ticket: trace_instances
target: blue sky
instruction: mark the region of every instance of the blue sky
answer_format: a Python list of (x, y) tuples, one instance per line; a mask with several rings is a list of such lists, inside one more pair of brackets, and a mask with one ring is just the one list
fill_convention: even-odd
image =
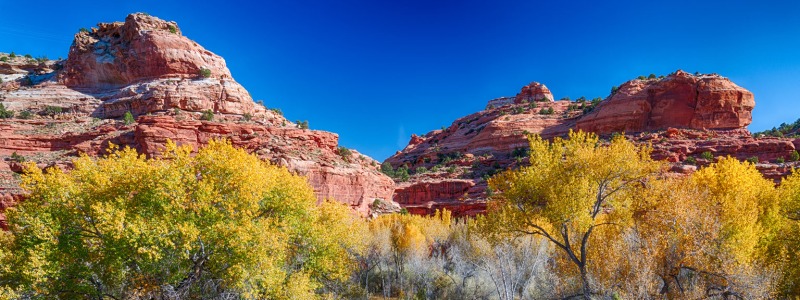
[(800, 2), (772, 3), (749, 1), (600, 1), (364, 1), (152, 1), (43, 1), (28, 5), (23, 2), (0, 0), (0, 51), (66, 58), (73, 34), (81, 27), (92, 27), (98, 22), (122, 21), (128, 13), (142, 11), (178, 23), (185, 35), (225, 58), (235, 79), (245, 86), (256, 99), (263, 99), (267, 106), (281, 108), (289, 120), (308, 120), (311, 128), (339, 133), (341, 144), (382, 160), (404, 147), (411, 133), (421, 134), (451, 123), (454, 119), (482, 109), (490, 98), (515, 95), (523, 85), (536, 80), (548, 86), (557, 98), (607, 96), (610, 87), (642, 74), (666, 74), (681, 68), (687, 72), (719, 73), (755, 93), (757, 103), (750, 131), (760, 131), (799, 118), (800, 72)]

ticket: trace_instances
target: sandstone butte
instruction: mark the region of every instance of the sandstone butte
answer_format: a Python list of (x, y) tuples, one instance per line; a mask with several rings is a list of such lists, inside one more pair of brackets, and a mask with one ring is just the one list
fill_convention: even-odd
[[(184, 36), (177, 24), (139, 13), (129, 15), (124, 22), (100, 23), (97, 27), (76, 33), (67, 60), (35, 60), (19, 56), (12, 58), (7, 54), (0, 54), (7, 61), (0, 61), (0, 103), (17, 114), (11, 119), (0, 119), (0, 215), (0, 226), (4, 220), (3, 210), (24, 198), (16, 174), (21, 172), (20, 160), (35, 161), (40, 167), (55, 166), (69, 169), (71, 158), (82, 153), (97, 155), (103, 153), (110, 143), (131, 147), (148, 156), (159, 155), (168, 139), (195, 149), (214, 138), (225, 138), (259, 156), (307, 177), (319, 200), (332, 199), (348, 204), (364, 216), (379, 210), (399, 210), (391, 200), (394, 184), (392, 180), (378, 171), (377, 162), (355, 151), (347, 158), (340, 155), (338, 149), (338, 134), (306, 129), (285, 119), (278, 110), (271, 110), (254, 102), (248, 92), (232, 78), (223, 58), (211, 52)], [(127, 125), (120, 119), (127, 111), (137, 118), (135, 123)], [(207, 111), (213, 112), (213, 121), (202, 120), (202, 114)]]
[(751, 122), (751, 113), (755, 105), (753, 94), (724, 77), (714, 74), (690, 74), (679, 70), (665, 77), (632, 80), (623, 84), (604, 99), (571, 101), (561, 100), (556, 101), (548, 88), (542, 84), (534, 82), (526, 86), (514, 97), (491, 99), (484, 110), (458, 119), (445, 129), (432, 131), (422, 136), (413, 135), (407, 146), (385, 161), (395, 168), (406, 166), (411, 174), (409, 181), (397, 182), (393, 199), (412, 213), (428, 214), (438, 209), (446, 208), (461, 216), (479, 214), (486, 210), (487, 189), (486, 178), (500, 171), (517, 168), (527, 163), (527, 133), (536, 133), (546, 138), (565, 136), (571, 129), (594, 132), (607, 139), (613, 134), (624, 133), (629, 139), (642, 144), (652, 144), (652, 158), (669, 161), (672, 175), (688, 174), (713, 161), (705, 152), (715, 157), (730, 155), (743, 160), (757, 158), (759, 162), (756, 166), (766, 177), (777, 180), (789, 173), (799, 163), (789, 162), (791, 153), (800, 147), (800, 139), (767, 137), (754, 138), (746, 128)]

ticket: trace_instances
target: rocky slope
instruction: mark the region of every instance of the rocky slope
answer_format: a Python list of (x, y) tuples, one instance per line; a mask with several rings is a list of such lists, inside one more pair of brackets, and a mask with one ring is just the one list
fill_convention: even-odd
[(692, 75), (680, 70), (665, 77), (659, 78), (631, 80), (623, 84), (605, 99), (569, 101), (565, 100), (554, 101), (549, 89), (542, 84), (534, 82), (526, 86), (514, 97), (503, 97), (490, 100), (485, 110), (458, 119), (449, 127), (443, 130), (434, 130), (422, 136), (412, 135), (409, 145), (385, 161), (394, 168), (407, 169), (411, 175), (408, 181), (398, 180), (394, 200), (413, 213), (432, 213), (435, 209), (448, 208), (458, 215), (473, 215), (485, 211), (487, 193), (486, 178), (498, 172), (523, 165), (527, 162), (527, 146), (526, 133), (536, 133), (548, 138), (565, 135), (570, 129), (594, 132), (606, 137), (623, 131), (634, 142), (653, 144), (653, 158), (671, 161), (674, 174), (692, 173), (699, 166), (710, 163), (715, 156), (732, 156), (759, 162), (757, 167), (767, 176), (776, 180), (787, 174), (796, 163), (789, 161), (800, 140), (783, 138), (753, 138), (745, 127), (751, 123), (751, 112), (755, 104), (753, 94), (720, 75)]
[[(17, 182), (22, 160), (35, 161), (42, 167), (55, 165), (68, 168), (70, 159), (80, 153), (98, 155), (111, 143), (129, 146), (149, 155), (157, 155), (168, 139), (197, 148), (213, 138), (226, 138), (262, 157), (308, 177), (320, 200), (329, 198), (346, 203), (363, 214), (370, 213), (372, 204), (392, 210), (393, 181), (379, 172), (375, 161), (354, 151), (339, 151), (337, 134), (307, 129), (288, 121), (276, 110), (270, 110), (254, 102), (247, 91), (233, 79), (222, 58), (184, 36), (175, 22), (169, 22), (144, 14), (131, 14), (124, 22), (100, 23), (97, 28), (77, 32), (67, 60), (51, 61), (0, 53), (0, 104), (15, 114), (13, 118), (0, 119), (0, 212), (23, 198)], [(138, 118), (136, 122), (127, 124), (119, 118), (127, 112)]]

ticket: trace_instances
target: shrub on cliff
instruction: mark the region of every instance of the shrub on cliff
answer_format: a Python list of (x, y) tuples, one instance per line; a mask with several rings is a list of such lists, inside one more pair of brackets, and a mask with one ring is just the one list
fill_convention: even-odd
[(353, 152), (349, 149), (345, 147), (341, 146), (340, 145), (337, 149), (337, 153), (344, 161), (349, 162), (351, 161), (352, 153)]
[(28, 110), (25, 110), (21, 112), (20, 113), (18, 117), (18, 118), (23, 119), (31, 119), (33, 118), (33, 114), (32, 112)]
[(389, 163), (387, 162), (385, 162), (381, 164), (380, 171), (384, 174), (390, 177), (394, 177), (395, 173), (393, 166)]
[(0, 103), (0, 119), (4, 119), (11, 118), (14, 116), (14, 111), (9, 110), (3, 105), (5, 104)]
[(130, 111), (126, 111), (123, 117), (123, 121), (125, 125), (130, 125), (136, 122), (131, 112)]
[(391, 176), (396, 180), (403, 182), (408, 181), (410, 177), (408, 167), (405, 165), (403, 165), (394, 170), (394, 176)]
[(714, 155), (709, 151), (705, 151), (701, 153), (701, 158), (705, 159), (706, 160), (712, 160), (714, 159)]
[(201, 120), (208, 121), (213, 121), (214, 117), (214, 114), (212, 110), (208, 109), (208, 110), (203, 111), (201, 116)]
[(298, 128), (303, 129), (307, 129), (309, 128), (309, 124), (307, 120), (306, 121), (302, 121), (298, 120), (294, 122), (297, 124)]
[(210, 69), (205, 68), (201, 68), (199, 71), (199, 75), (203, 77), (204, 78), (209, 78), (211, 75), (212, 74)]
[(52, 168), (44, 172), (31, 163), (22, 178), (24, 188), (31, 193), (26, 200), (7, 212), (9, 232), (0, 232), (0, 294), (3, 298), (82, 299), (217, 299), (221, 298), (262, 299), (315, 299), (315, 294), (346, 281), (354, 264), (352, 256), (363, 228), (361, 221), (350, 217), (349, 209), (344, 205), (325, 202), (318, 209), (313, 189), (305, 178), (270, 164), (226, 142), (212, 141), (193, 156), (189, 147), (179, 147), (169, 141), (163, 159), (148, 159), (131, 149), (115, 150), (99, 160), (84, 156), (74, 160), (74, 169), (68, 173)]
[(46, 106), (42, 113), (43, 115), (48, 116), (53, 116), (59, 114), (60, 114), (63, 112), (63, 108), (62, 107), (54, 106)]
[(797, 150), (793, 150), (790, 156), (789, 160), (793, 162), (800, 160), (800, 154)]

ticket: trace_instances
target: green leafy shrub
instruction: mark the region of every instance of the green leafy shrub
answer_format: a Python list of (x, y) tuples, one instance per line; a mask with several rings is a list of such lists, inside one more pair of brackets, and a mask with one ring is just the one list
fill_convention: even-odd
[(10, 110), (7, 110), (5, 106), (1, 103), (0, 104), (0, 119), (4, 119), (11, 118), (14, 116), (14, 112)]
[(395, 170), (395, 174), (394, 178), (402, 182), (407, 181), (409, 178), (408, 167), (404, 165), (399, 167)]
[(296, 120), (295, 122), (300, 129), (307, 129), (309, 128), (309, 124), (307, 120), (305, 121)]
[(754, 156), (747, 158), (746, 161), (754, 164), (757, 164), (759, 161), (758, 157)]
[(800, 154), (797, 150), (793, 150), (791, 154), (790, 155), (790, 161), (794, 161), (793, 162), (800, 160)]
[(421, 166), (419, 167), (417, 167), (415, 171), (415, 174), (423, 174), (427, 172), (428, 171), (425, 167)]
[(637, 79), (642, 80), (648, 79), (644, 76), (642, 75), (641, 75), (637, 77)]
[(697, 162), (695, 157), (689, 156), (684, 161), (684, 163), (692, 165), (695, 165)]
[(88, 33), (89, 31), (89, 29), (85, 28), (80, 28), (79, 31), (80, 32)]
[(176, 27), (172, 25), (168, 25), (168, 29), (170, 33), (175, 34), (177, 33), (177, 29)]
[(706, 151), (701, 154), (701, 158), (705, 159), (706, 160), (713, 160), (714, 156), (713, 155), (710, 151)]
[(786, 160), (782, 157), (780, 157), (776, 159), (776, 162), (779, 163), (784, 163), (785, 161)]
[(271, 108), (273, 109), (269, 109), (271, 110), (277, 114), (282, 116), (283, 115), (282, 111), (278, 108)]
[(209, 121), (213, 121), (214, 118), (214, 114), (212, 110), (208, 109), (208, 110), (203, 111), (201, 116), (201, 120)]
[(4, 57), (0, 57), (0, 61), (5, 62), (7, 62), (8, 61), (8, 57), (6, 56), (2, 56)]
[(16, 58), (16, 56), (15, 52), (12, 51), (9, 55), (9, 57), (13, 59), (14, 58)]
[(390, 177), (394, 177), (395, 172), (393, 167), (390, 163), (386, 162), (385, 162), (381, 164), (381, 166), (380, 171), (386, 175)]
[(346, 147), (340, 146), (337, 148), (337, 154), (341, 157), (347, 162), (351, 162), (350, 161), (352, 155), (352, 151)]
[(199, 72), (199, 75), (205, 78), (207, 78), (211, 77), (211, 70), (206, 68), (201, 68)]
[(648, 79), (656, 79), (656, 75), (652, 73), (648, 76)]
[(125, 125), (130, 125), (136, 122), (131, 112), (130, 111), (126, 111), (123, 117), (123, 121)]
[(457, 169), (455, 165), (452, 165), (447, 168), (447, 173), (451, 173), (449, 174), (455, 173)]
[(517, 158), (521, 158), (528, 157), (530, 154), (530, 149), (526, 147), (517, 147), (519, 148), (515, 148), (512, 152), (512, 157)]
[(25, 162), (26, 160), (26, 158), (24, 156), (20, 155), (15, 151), (11, 154), (10, 158), (12, 161), (19, 162)]
[(62, 107), (54, 106), (46, 106), (42, 113), (43, 115), (48, 116), (53, 116), (59, 114), (63, 112), (63, 108)]
[(31, 119), (33, 118), (33, 114), (32, 112), (28, 110), (21, 111), (18, 117), (21, 119)]

